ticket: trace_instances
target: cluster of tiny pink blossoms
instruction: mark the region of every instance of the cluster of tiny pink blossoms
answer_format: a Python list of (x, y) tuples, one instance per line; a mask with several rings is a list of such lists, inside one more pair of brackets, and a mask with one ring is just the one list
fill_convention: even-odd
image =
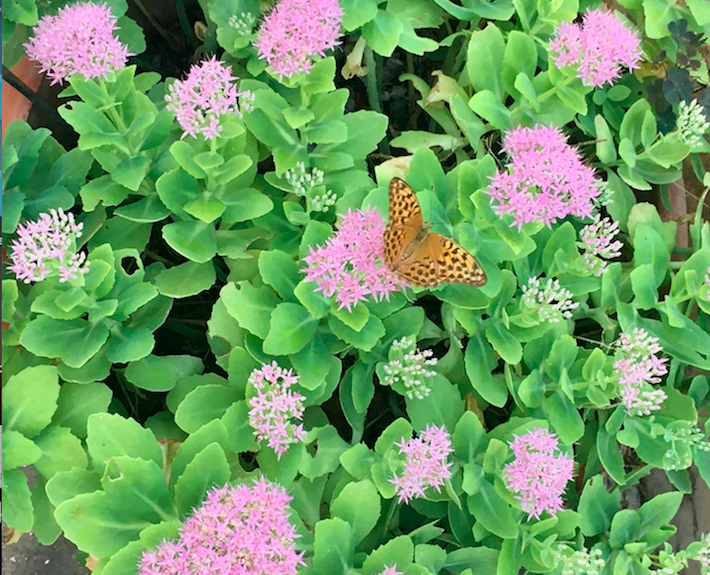
[(178, 122), (184, 131), (182, 138), (188, 135), (196, 137), (201, 133), (205, 139), (213, 139), (219, 136), (222, 129), (220, 117), (230, 114), (242, 117), (242, 110), (250, 110), (254, 96), (250, 91), (239, 92), (234, 81), (238, 79), (231, 75), (231, 67), (218, 60), (214, 55), (213, 57), (192, 66), (185, 80), (177, 80), (169, 87), (165, 99), (167, 103), (166, 108), (175, 113)]
[(588, 270), (593, 272), (596, 277), (603, 275), (606, 271), (607, 262), (604, 260), (615, 258), (621, 255), (620, 251), (623, 246), (622, 241), (614, 241), (614, 237), (619, 233), (618, 222), (613, 222), (607, 217), (602, 218), (597, 213), (593, 223), (585, 226), (581, 230), (579, 235), (585, 250), (583, 257)]
[(278, 460), (287, 451), (290, 445), (304, 440), (305, 433), (302, 424), (294, 424), (292, 420), (302, 420), (304, 408), (302, 402), (303, 398), (299, 393), (291, 391), (290, 387), (298, 381), (299, 377), (293, 374), (291, 369), (287, 370), (281, 368), (275, 361), (270, 365), (264, 364), (261, 369), (256, 369), (251, 373), (249, 380), (256, 392), (255, 396), (250, 398), (248, 402), (250, 407), (249, 420), (258, 441), (268, 440), (268, 446), (275, 451)]
[(617, 360), (614, 364), (613, 376), (618, 379), (618, 392), (622, 403), (631, 415), (639, 416), (648, 415), (653, 411), (658, 410), (667, 396), (663, 390), (651, 388), (651, 384), (660, 383), (661, 377), (668, 372), (666, 364), (669, 358), (659, 358), (657, 354), (663, 351), (656, 337), (652, 337), (644, 330), (636, 327), (631, 334), (621, 333), (617, 343), (618, 351)]
[(638, 64), (641, 59), (640, 41), (637, 35), (610, 11), (603, 9), (589, 10), (583, 17), (581, 24), (563, 23), (556, 30), (549, 47), (550, 51), (558, 54), (552, 58), (558, 67), (578, 64), (577, 75), (585, 85), (601, 87), (607, 82), (611, 83), (615, 79), (620, 77), (622, 66), (631, 69), (638, 68)]
[(389, 294), (406, 286), (384, 263), (384, 238), (385, 222), (377, 211), (373, 208), (364, 210), (350, 211), (342, 217), (342, 222), (335, 236), (316, 249), (311, 248), (309, 255), (302, 259), (309, 266), (302, 271), (306, 274), (306, 281), (315, 281), (318, 285), (317, 291), (321, 291), (327, 298), (335, 294), (340, 309), (347, 308), (349, 312), (358, 301), (365, 301), (370, 294), (377, 301), (389, 298)]
[(276, 75), (290, 77), (299, 72), (309, 72), (312, 67), (314, 55), (325, 56), (325, 51), (339, 44), (340, 28), (343, 12), (337, 0), (281, 0), (265, 19), (258, 33), (258, 38), (255, 44), (261, 59), (265, 59)]
[(300, 564), (304, 564), (301, 553), (294, 551), (294, 540), (298, 536), (288, 520), (288, 509), (291, 498), (280, 485), (269, 482), (262, 477), (252, 485), (223, 486), (210, 491), (201, 507), (181, 525), (179, 541), (164, 541), (154, 551), (144, 552), (139, 565), (139, 575), (209, 575), (222, 573), (232, 575), (296, 575)]
[(417, 438), (413, 438), (408, 441), (402, 439), (400, 443), (395, 443), (400, 449), (400, 454), (406, 454), (405, 468), (401, 477), (396, 476), (389, 481), (395, 485), (395, 492), (399, 497), (399, 502), (407, 503), (414, 498), (425, 497), (425, 490), (429, 487), (433, 487), (438, 493), (447, 478), (451, 478), (450, 463), (447, 463), (448, 456), (453, 452), (450, 435), (443, 426), (428, 426)]
[(82, 252), (74, 253), (75, 240), (82, 235), (83, 223), (75, 223), (73, 214), (64, 212), (61, 208), (57, 210), (51, 209), (49, 213), (41, 213), (37, 221), (28, 221), (18, 226), (17, 231), (18, 238), (11, 243), (11, 258), (13, 263), (7, 268), (25, 283), (38, 282), (57, 274), (60, 283), (66, 282), (70, 279), (78, 279), (78, 273), (88, 273), (89, 262), (86, 261), (86, 255)]
[(86, 78), (101, 77), (106, 78), (108, 72), (125, 67), (129, 53), (127, 47), (112, 34), (116, 29), (116, 17), (111, 12), (107, 5), (88, 2), (81, 2), (61, 8), (56, 16), (48, 15), (42, 17), (33, 29), (34, 36), (24, 45), (29, 58), (39, 63), (42, 71), (52, 80), (51, 84), (61, 83), (74, 73), (82, 73)]
[(517, 127), (505, 134), (503, 149), (511, 159), (504, 170), (495, 173), (486, 192), (490, 197), (499, 216), (510, 215), (514, 218), (511, 226), (517, 225), (519, 230), (525, 222), (542, 222), (549, 226), (558, 219), (571, 215), (590, 218), (594, 208), (594, 200), (601, 194), (600, 181), (595, 178), (594, 170), (583, 163), (577, 150), (568, 144), (562, 130), (549, 126), (536, 126), (532, 128)]
[(402, 573), (397, 570), (397, 566), (396, 563), (391, 566), (384, 566), (384, 570), (378, 575), (403, 575)]
[(504, 477), (508, 489), (516, 493), (516, 498), (520, 500), (523, 511), (528, 512), (528, 519), (534, 517), (538, 519), (546, 511), (553, 516), (563, 507), (562, 496), (567, 483), (574, 477), (574, 461), (565, 454), (558, 453), (558, 439), (545, 428), (536, 428), (522, 436), (518, 436), (509, 444), (516, 458), (505, 466)]

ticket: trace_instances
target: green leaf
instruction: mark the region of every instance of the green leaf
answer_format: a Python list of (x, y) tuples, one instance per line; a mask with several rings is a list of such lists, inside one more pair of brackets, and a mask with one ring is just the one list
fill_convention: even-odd
[(389, 119), (383, 114), (369, 110), (362, 110), (345, 115), (342, 120), (347, 126), (348, 139), (345, 143), (317, 146), (316, 151), (343, 152), (356, 160), (365, 159), (368, 154), (374, 150), (385, 135)]
[(585, 96), (589, 89), (587, 89), (580, 83), (576, 89), (570, 86), (558, 86), (557, 97), (567, 106), (578, 114), (583, 115), (587, 115), (587, 105)]
[(149, 355), (152, 351), (155, 344), (155, 340), (151, 331), (147, 329), (139, 329), (127, 328), (120, 324), (115, 324), (111, 331), (111, 336), (106, 347), (106, 358), (113, 363), (125, 363), (138, 361)]
[(306, 76), (302, 86), (303, 90), (309, 95), (332, 92), (336, 87), (333, 82), (335, 74), (336, 63), (334, 57), (330, 56), (322, 59), (316, 62)]
[(38, 476), (32, 489), (31, 497), (34, 510), (34, 520), (33, 531), (38, 541), (44, 545), (50, 545), (54, 543), (61, 534), (61, 529), (56, 522), (54, 518), (54, 508), (48, 498), (46, 491), (46, 481), (42, 476)]
[(58, 399), (58, 406), (53, 418), (53, 424), (69, 428), (74, 435), (83, 439), (87, 437), (87, 419), (92, 414), (106, 412), (113, 396), (111, 389), (101, 382), (91, 382), (86, 384), (64, 383), (61, 387)]
[(348, 523), (339, 518), (320, 520), (315, 526), (314, 533), (314, 547), (313, 568), (314, 572), (320, 575), (347, 575), (353, 565), (353, 558), (354, 546), (352, 529)]
[(578, 411), (574, 405), (562, 391), (558, 390), (546, 399), (544, 407), (549, 420), (563, 443), (570, 445), (574, 443), (580, 439), (584, 433), (584, 423)]
[(645, 99), (639, 99), (627, 110), (623, 117), (619, 132), (619, 141), (626, 139), (630, 140), (634, 147), (638, 146), (641, 142), (641, 134), (645, 118), (647, 112), (653, 113), (649, 104)]
[[(502, 76), (506, 47), (502, 32), (495, 24), (489, 22), (484, 30), (477, 30), (471, 34), (467, 50), (467, 71), (475, 92), (480, 93), (489, 90), (494, 99), (500, 103), (504, 95)], [(487, 119), (486, 115), (478, 114)], [(480, 64), (486, 62), (485, 67)], [(535, 49), (534, 54), (538, 53)], [(477, 113), (475, 108), (471, 106)]]
[(510, 128), (512, 123), (509, 110), (503, 105), (495, 94), (489, 90), (485, 90), (475, 93), (469, 101), (469, 107), (477, 114), (488, 122), (497, 129), (502, 130), (506, 130)]
[(53, 366), (40, 365), (26, 368), (11, 377), (3, 388), (2, 415), (4, 430), (13, 430), (21, 433), (28, 438), (34, 437), (50, 424), (52, 418), (57, 408), (57, 401), (60, 390), (57, 374), (57, 368)]
[(638, 540), (653, 530), (667, 526), (676, 514), (680, 506), (684, 496), (681, 492), (676, 491), (664, 493), (657, 495), (651, 500), (645, 503), (639, 508), (638, 513), (640, 521), (639, 525), (634, 535)]
[(298, 304), (287, 302), (278, 304), (271, 314), (269, 332), (264, 341), (263, 348), (264, 353), (275, 356), (295, 354), (305, 347), (314, 335), (319, 321), (312, 317), (304, 307)]
[(476, 456), (482, 449), (485, 443), (486, 432), (479, 418), (471, 411), (465, 411), (457, 423), (452, 438), (453, 447), (456, 457), (468, 463), (472, 462)]
[(138, 387), (150, 391), (168, 391), (174, 387), (177, 381), (176, 374), (173, 366), (167, 357), (151, 355), (130, 363), (126, 369), (125, 373), (126, 379)]
[(42, 453), (32, 440), (28, 439), (19, 432), (12, 430), (5, 430), (2, 434), (2, 463), (4, 472), (17, 468), (31, 465), (41, 458)]
[(150, 158), (143, 156), (134, 156), (123, 160), (111, 173), (110, 177), (117, 183), (134, 192), (139, 190), (141, 184), (147, 175), (152, 163)]
[(3, 472), (2, 490), (3, 492), (2, 518), (4, 523), (22, 533), (28, 532), (32, 529), (33, 523), (33, 507), (31, 499), (31, 494), (27, 484), (27, 479), (24, 473), (18, 469), (11, 469)]
[(605, 119), (601, 114), (597, 114), (594, 119), (594, 123), (596, 132), (596, 149), (599, 160), (606, 164), (612, 164), (616, 159), (616, 149), (611, 131)]
[(348, 483), (333, 501), (330, 507), (331, 516), (340, 518), (348, 522), (352, 529), (353, 542), (357, 545), (361, 541), (369, 534), (378, 522), (381, 512), (381, 500), (377, 489), (368, 478), (358, 482)]
[(246, 401), (239, 401), (230, 406), (220, 420), (229, 433), (229, 446), (233, 452), (238, 453), (249, 451), (255, 451), (257, 446), (253, 428), (250, 426), (248, 415), (249, 408)]
[(507, 39), (502, 66), (501, 77), (503, 85), (508, 93), (515, 95), (517, 78), (521, 75), (529, 80), (530, 78), (534, 77), (537, 66), (537, 48), (531, 35), (513, 29), (509, 34)]
[(516, 364), (520, 362), (522, 358), (522, 347), (518, 339), (514, 337), (501, 321), (496, 321), (489, 324), (485, 331), (486, 338), (491, 344), (493, 348), (501, 357), (506, 362), (510, 364)]
[(365, 23), (361, 30), (363, 38), (366, 40), (368, 45), (378, 54), (385, 57), (390, 57), (398, 43), (401, 34), (403, 30), (403, 24), (396, 16), (382, 10), (378, 10), (374, 18)]
[(280, 250), (271, 250), (267, 251), (262, 251), (259, 257), (259, 270), (264, 282), (272, 287), (284, 301), (296, 302), (293, 294), (295, 287), (301, 279), (301, 275), (297, 264), (292, 256)]
[(518, 537), (518, 528), (509, 505), (500, 497), (491, 483), (484, 479), (481, 483), (478, 492), (473, 496), (467, 498), (468, 509), (482, 526), (490, 532), (504, 539), (512, 539)]
[(383, 571), (385, 566), (391, 566), (396, 564), (398, 570), (409, 573), (408, 567), (412, 564), (414, 553), (414, 546), (411, 538), (406, 535), (402, 535), (393, 538), (377, 548), (365, 559), (362, 569), (363, 575), (374, 575)]
[(163, 457), (161, 449), (153, 433), (139, 424), (134, 419), (126, 419), (117, 414), (100, 413), (89, 415), (87, 423), (87, 449), (96, 467), (102, 470), (108, 460), (124, 455), (154, 461), (157, 465), (162, 465)]
[(627, 543), (633, 543), (637, 541), (634, 536), (640, 523), (640, 517), (637, 511), (625, 509), (618, 512), (614, 517), (611, 524), (611, 528), (609, 534), (609, 544), (612, 549), (620, 549)]
[(180, 428), (189, 433), (193, 433), (207, 423), (223, 416), (229, 407), (239, 399), (237, 392), (232, 388), (224, 385), (214, 384), (201, 385), (189, 393), (180, 404), (175, 413), (175, 422)]
[[(266, 338), (269, 332), (269, 324), (272, 313), (280, 302), (278, 297), (271, 288), (265, 286), (257, 288), (245, 280), (237, 284), (229, 283), (223, 288), (220, 294), (226, 308), (230, 315), (236, 319), (240, 326), (262, 339)], [(236, 285), (240, 286), (238, 291)]]
[(216, 279), (216, 275), (213, 263), (210, 261), (203, 263), (198, 263), (190, 261), (184, 263), (162, 271), (156, 276), (154, 282), (160, 294), (177, 299), (196, 295), (212, 287)]
[(668, 28), (669, 23), (676, 21), (680, 16), (676, 14), (675, 3), (669, 2), (662, 0), (643, 0), (643, 9), (645, 16), (645, 32), (648, 37), (654, 39), (658, 39), (666, 37), (670, 35)]
[(344, 30), (348, 31), (352, 31), (360, 28), (375, 17), (378, 11), (378, 4), (376, 0), (340, 0), (340, 4), (343, 11), (342, 25)]
[(60, 472), (77, 468), (84, 469), (87, 465), (86, 453), (78, 437), (74, 436), (68, 428), (53, 426), (44, 430), (40, 435), (35, 438), (35, 443), (42, 451), (42, 457), (34, 465), (37, 472), (48, 479)]
[(270, 213), (273, 209), (274, 205), (272, 199), (265, 194), (253, 188), (246, 188), (242, 189), (236, 189), (224, 194), (220, 200), (225, 204), (226, 209), (222, 217), (222, 223), (233, 223), (242, 222), (254, 219)]
[(296, 354), (291, 356), (290, 358), (294, 368), (299, 377), (299, 385), (304, 388), (309, 390), (313, 390), (323, 384), (327, 375), (330, 370), (329, 353), (321, 338), (316, 336), (300, 351)]
[(109, 333), (104, 322), (89, 322), (83, 319), (67, 320), (57, 320), (44, 316), (39, 316), (27, 325), (20, 336), (20, 344), (32, 353), (41, 357), (60, 358), (66, 365), (76, 368), (80, 368), (99, 351), (108, 338)]
[(493, 351), (488, 343), (479, 336), (469, 338), (464, 357), (466, 373), (474, 389), (488, 402), (499, 407), (504, 406), (508, 398), (508, 391), (504, 381), (493, 377), (492, 373)]
[(163, 238), (173, 249), (186, 258), (198, 263), (205, 263), (212, 259), (216, 253), (216, 244), (213, 235), (213, 227), (203, 222), (197, 221), (181, 221), (168, 224), (162, 228), (162, 232)]
[(349, 327), (334, 315), (330, 314), (328, 317), (328, 326), (334, 335), (343, 341), (365, 352), (370, 351), (374, 348), (386, 332), (385, 328), (381, 320), (377, 316), (370, 314), (366, 324), (361, 330), (357, 331)]
[(415, 429), (422, 430), (428, 425), (443, 425), (452, 430), (463, 413), (463, 406), (458, 386), (454, 385), (444, 375), (438, 374), (432, 379), (431, 392), (425, 399), (413, 399), (405, 398), (407, 412)]
[(666, 275), (668, 266), (670, 259), (670, 254), (661, 235), (656, 231), (652, 225), (642, 222), (636, 228), (633, 234), (634, 258), (634, 267), (638, 268), (645, 264), (649, 264), (653, 271), (654, 281), (656, 287), (660, 286)]
[(623, 458), (618, 444), (614, 436), (608, 433), (604, 425), (600, 425), (597, 435), (597, 443), (596, 441), (597, 455), (602, 465), (609, 475), (619, 486), (623, 486), (626, 482)]
[(658, 291), (654, 275), (653, 265), (645, 263), (632, 270), (630, 274), (631, 285), (635, 298), (634, 303), (640, 310), (648, 310), (654, 308), (658, 302)]
[(619, 509), (621, 495), (619, 490), (615, 489), (608, 493), (604, 483), (603, 475), (596, 475), (587, 481), (580, 497), (578, 510), (581, 517), (580, 531), (587, 537), (591, 537), (607, 531), (615, 514)]
[(204, 502), (207, 491), (216, 486), (220, 488), (230, 480), (230, 467), (223, 449), (216, 443), (212, 443), (200, 452), (187, 466), (175, 484), (175, 504), (180, 517), (185, 517)]

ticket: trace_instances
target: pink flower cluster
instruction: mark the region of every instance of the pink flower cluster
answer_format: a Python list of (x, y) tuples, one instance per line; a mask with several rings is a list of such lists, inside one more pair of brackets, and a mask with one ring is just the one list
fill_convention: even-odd
[(310, 72), (315, 55), (325, 56), (325, 51), (339, 45), (340, 28), (343, 12), (337, 0), (281, 0), (278, 4), (267, 16), (258, 33), (258, 38), (255, 44), (261, 59), (266, 59), (276, 75), (290, 77), (299, 72)]
[(605, 9), (589, 10), (583, 17), (581, 24), (563, 23), (555, 31), (555, 37), (551, 40), (549, 50), (558, 53), (553, 59), (558, 67), (578, 64), (577, 75), (585, 85), (601, 87), (607, 82), (611, 83), (620, 76), (622, 66), (632, 69), (637, 68), (641, 58), (640, 41), (636, 34), (611, 12)]
[(293, 375), (291, 370), (282, 369), (275, 361), (270, 365), (264, 364), (261, 369), (256, 369), (251, 373), (249, 381), (254, 387), (256, 395), (248, 400), (250, 406), (249, 417), (250, 424), (254, 429), (258, 441), (268, 440), (268, 445), (277, 453), (277, 460), (286, 452), (291, 444), (304, 440), (304, 430), (302, 424), (293, 424), (291, 419), (302, 420), (304, 408), (302, 402), (303, 397), (299, 393), (290, 391), (290, 387), (298, 382), (298, 376)]
[(82, 73), (86, 78), (105, 77), (109, 71), (123, 68), (130, 54), (126, 46), (112, 35), (116, 28), (116, 18), (111, 12), (107, 5), (88, 2), (81, 2), (60, 8), (56, 16), (45, 15), (32, 30), (34, 35), (24, 46), (29, 58), (39, 63), (42, 69), (52, 80), (51, 84), (61, 83), (74, 73)]
[(18, 239), (11, 242), (11, 258), (13, 263), (7, 268), (25, 283), (42, 281), (49, 276), (58, 275), (60, 283), (79, 278), (77, 273), (88, 273), (88, 264), (85, 253), (74, 253), (73, 248), (76, 241), (82, 234), (83, 223), (76, 224), (72, 213), (66, 214), (61, 208), (58, 210), (50, 209), (50, 213), (41, 213), (37, 221), (28, 221), (18, 226), (17, 231)]
[(203, 505), (180, 527), (180, 537), (178, 541), (165, 541), (154, 551), (144, 553), (139, 564), (139, 575), (209, 575), (218, 574), (241, 575), (296, 575), (298, 565), (303, 564), (302, 555), (294, 550), (294, 540), (298, 536), (288, 520), (288, 507), (292, 497), (287, 494), (281, 486), (269, 482), (262, 477), (253, 486), (243, 485), (232, 486), (228, 485), (210, 490)]
[(621, 255), (620, 251), (623, 247), (623, 243), (619, 241), (614, 241), (614, 237), (619, 233), (618, 222), (612, 223), (610, 219), (606, 217), (602, 219), (598, 213), (593, 223), (585, 226), (580, 232), (579, 236), (583, 243), (585, 249), (584, 260), (589, 270), (594, 272), (594, 275), (598, 277), (605, 273), (607, 262), (604, 260), (615, 258)]
[(446, 479), (451, 478), (450, 463), (446, 463), (448, 456), (453, 452), (450, 435), (443, 426), (429, 426), (417, 438), (413, 438), (408, 441), (402, 439), (400, 443), (395, 443), (400, 449), (400, 454), (406, 454), (406, 460), (405, 469), (401, 477), (397, 476), (390, 480), (395, 486), (395, 492), (399, 497), (399, 502), (408, 502), (412, 499), (425, 496), (425, 491), (428, 487), (432, 487), (438, 492)]
[(241, 117), (242, 113), (240, 107), (250, 109), (253, 96), (249, 91), (239, 92), (233, 81), (238, 79), (231, 75), (231, 67), (218, 60), (214, 57), (192, 66), (185, 80), (177, 80), (169, 87), (165, 99), (167, 103), (166, 108), (175, 113), (178, 122), (184, 131), (182, 138), (188, 135), (195, 137), (200, 133), (207, 139), (215, 139), (221, 132), (220, 117), (229, 114)]
[(397, 571), (397, 565), (395, 564), (389, 567), (385, 565), (384, 570), (378, 575), (403, 575), (401, 572)]
[(528, 519), (534, 517), (539, 519), (544, 511), (554, 516), (563, 506), (562, 496), (567, 482), (572, 479), (574, 472), (574, 461), (564, 454), (560, 453), (554, 454), (558, 449), (558, 439), (545, 428), (536, 428), (522, 436), (518, 436), (509, 444), (515, 456), (514, 460), (505, 466), (504, 478), (509, 489), (517, 494), (516, 498), (520, 499), (522, 510), (528, 513)]
[(621, 333), (617, 343), (620, 358), (614, 364), (614, 376), (618, 378), (619, 394), (622, 403), (630, 414), (638, 416), (648, 415), (653, 411), (658, 410), (667, 396), (663, 390), (651, 388), (651, 384), (660, 383), (661, 377), (668, 372), (666, 364), (669, 358), (659, 358), (657, 354), (661, 352), (662, 348), (658, 343), (658, 338), (652, 337), (644, 330), (636, 327), (631, 334)]
[(594, 208), (593, 200), (601, 194), (600, 183), (595, 177), (594, 170), (583, 163), (577, 150), (568, 144), (562, 130), (553, 127), (536, 126), (532, 128), (518, 127), (505, 134), (503, 149), (511, 159), (505, 170), (496, 172), (486, 192), (490, 197), (499, 216), (511, 215), (519, 229), (527, 222), (543, 222), (549, 226), (558, 219), (571, 215), (590, 218)]
[(315, 281), (318, 285), (317, 291), (321, 291), (327, 298), (335, 294), (340, 309), (347, 308), (349, 312), (358, 301), (365, 301), (367, 295), (372, 295), (376, 301), (380, 301), (406, 285), (384, 263), (384, 221), (375, 208), (353, 212), (349, 211), (343, 218), (339, 229), (335, 236), (316, 249), (311, 248), (308, 256), (302, 259), (309, 266), (302, 271), (306, 274), (306, 281)]

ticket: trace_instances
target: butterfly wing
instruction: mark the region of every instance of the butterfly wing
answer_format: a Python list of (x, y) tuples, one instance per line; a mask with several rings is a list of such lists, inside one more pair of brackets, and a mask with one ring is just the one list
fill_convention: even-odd
[(401, 179), (394, 177), (389, 184), (389, 221), (384, 232), (385, 252), (385, 261), (390, 268), (397, 269), (400, 263), (402, 254), (405, 248), (416, 236), (419, 229), (423, 224), (422, 212), (418, 201), (411, 187)]
[(436, 233), (430, 233), (426, 239), (402, 265), (397, 271), (400, 277), (413, 284), (425, 287), (434, 287), (442, 283), (464, 283), (479, 287), (488, 282), (484, 271), (476, 259), (461, 246), (451, 239)]

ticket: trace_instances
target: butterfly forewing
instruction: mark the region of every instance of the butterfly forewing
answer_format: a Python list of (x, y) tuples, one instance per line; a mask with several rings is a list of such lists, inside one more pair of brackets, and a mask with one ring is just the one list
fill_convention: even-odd
[(384, 234), (386, 264), (403, 279), (415, 285), (426, 287), (434, 287), (444, 282), (455, 283), (466, 283), (477, 286), (483, 286), (487, 281), (485, 273), (479, 263), (462, 247), (452, 240), (439, 234), (428, 232), (428, 225), (424, 227), (420, 205), (411, 187), (399, 178), (392, 178), (389, 189), (390, 218)]

